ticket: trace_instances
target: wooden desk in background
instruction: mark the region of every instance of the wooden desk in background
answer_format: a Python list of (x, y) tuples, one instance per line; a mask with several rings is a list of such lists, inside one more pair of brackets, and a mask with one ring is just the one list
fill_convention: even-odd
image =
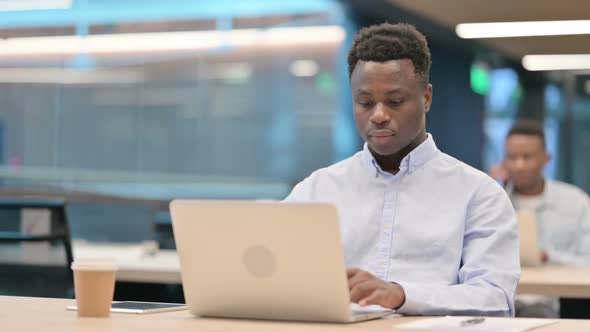
[[(238, 331), (273, 331), (319, 331), (323, 332), (346, 331), (419, 331), (396, 329), (396, 325), (418, 319), (420, 317), (396, 317), (351, 324), (335, 324), (292, 322), (262, 321), (234, 319), (214, 319), (194, 318), (186, 310), (173, 312), (142, 315), (130, 314), (112, 314), (110, 318), (78, 318), (76, 312), (66, 311), (65, 306), (74, 304), (75, 300), (19, 297), (0, 297), (0, 314), (3, 330), (10, 331), (74, 332), (97, 331), (127, 332), (139, 331), (143, 332), (158, 331), (176, 332)], [(539, 328), (534, 332), (585, 332), (590, 331), (590, 320), (560, 320), (556, 323)], [(425, 332), (430, 330), (419, 330)]]
[(517, 291), (519, 293), (536, 294), (560, 297), (565, 298), (590, 299), (590, 268), (582, 268), (559, 266), (546, 266), (534, 268), (523, 268), (519, 285)]

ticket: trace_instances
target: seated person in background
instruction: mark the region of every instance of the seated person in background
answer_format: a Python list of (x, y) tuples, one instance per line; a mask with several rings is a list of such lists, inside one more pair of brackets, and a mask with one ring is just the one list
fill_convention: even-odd
[(432, 98), (432, 86), (429, 82), (430, 54), (425, 37), (410, 24), (383, 24), (362, 29), (355, 37), (348, 56), (349, 73), (353, 99), (355, 120), (361, 136), (366, 142), (362, 151), (345, 160), (314, 172), (296, 186), (286, 200), (298, 202), (331, 202), (338, 208), (345, 260), (348, 270), (351, 301), (364, 305), (377, 304), (405, 314), (436, 315), (483, 315), (514, 316), (513, 300), (520, 273), (517, 232), (514, 211), (504, 190), (490, 177), (440, 151), (425, 126), (426, 114), (430, 109)]
[[(489, 172), (491, 176), (503, 182), (516, 211), (531, 211), (536, 217), (539, 244), (541, 251), (541, 261), (553, 264), (574, 265), (586, 265), (590, 263), (590, 199), (586, 193), (572, 185), (544, 178), (543, 169), (551, 158), (546, 150), (544, 131), (540, 123), (530, 120), (520, 120), (509, 130), (505, 145), (505, 160)], [(527, 295), (517, 297), (517, 316), (555, 317), (559, 317), (559, 301), (555, 298)]]

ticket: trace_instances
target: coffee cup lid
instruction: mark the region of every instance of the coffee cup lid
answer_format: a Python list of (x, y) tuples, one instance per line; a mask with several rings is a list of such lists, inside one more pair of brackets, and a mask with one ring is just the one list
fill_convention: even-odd
[(110, 271), (114, 271), (118, 270), (115, 258), (106, 257), (102, 257), (98, 258), (93, 257), (91, 258), (76, 258), (72, 264), (71, 267), (72, 270), (85, 270)]

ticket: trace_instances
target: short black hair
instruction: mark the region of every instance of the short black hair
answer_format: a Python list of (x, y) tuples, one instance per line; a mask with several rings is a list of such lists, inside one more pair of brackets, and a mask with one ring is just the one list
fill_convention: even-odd
[(541, 139), (544, 148), (546, 145), (545, 135), (543, 125), (538, 121), (530, 119), (525, 119), (515, 122), (510, 129), (507, 135), (507, 138), (513, 135), (520, 135), (535, 136)]
[(431, 63), (431, 56), (425, 36), (416, 29), (413, 25), (405, 23), (392, 24), (388, 23), (366, 27), (360, 30), (354, 37), (353, 42), (348, 54), (348, 59), (349, 78), (351, 75), (356, 65), (359, 60), (365, 61), (384, 62), (392, 60), (407, 59), (411, 60), (415, 69), (415, 73), (421, 77), (426, 85), (429, 81), (429, 75)]

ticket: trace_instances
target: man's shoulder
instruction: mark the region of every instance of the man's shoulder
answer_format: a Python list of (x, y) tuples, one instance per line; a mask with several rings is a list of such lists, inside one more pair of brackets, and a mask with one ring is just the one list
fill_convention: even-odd
[(326, 177), (324, 176), (333, 177), (345, 176), (348, 174), (354, 169), (359, 166), (362, 157), (361, 152), (357, 152), (352, 156), (340, 161), (333, 164), (329, 166), (318, 169), (311, 174), (309, 178)]
[(547, 180), (547, 190), (549, 195), (553, 197), (572, 202), (585, 202), (589, 199), (588, 194), (578, 187), (574, 185), (560, 181), (554, 180)]
[(460, 176), (466, 177), (473, 180), (477, 181), (477, 183), (497, 183), (491, 177), (484, 172), (462, 161), (443, 152), (441, 152), (439, 158), (439, 163), (440, 167), (451, 169), (455, 173)]
[(440, 173), (440, 178), (445, 178), (464, 193), (469, 193), (478, 197), (504, 196), (508, 199), (505, 191), (500, 184), (484, 172), (456, 158), (441, 152), (436, 163), (432, 166), (438, 168)]
[(326, 167), (318, 169), (311, 174), (296, 185), (291, 193), (286, 199), (289, 201), (300, 201), (315, 200), (322, 196), (318, 194), (324, 190), (331, 191), (337, 190), (334, 188), (340, 188), (358, 173), (358, 167), (362, 167), (360, 158), (362, 157), (360, 152), (348, 158)]

